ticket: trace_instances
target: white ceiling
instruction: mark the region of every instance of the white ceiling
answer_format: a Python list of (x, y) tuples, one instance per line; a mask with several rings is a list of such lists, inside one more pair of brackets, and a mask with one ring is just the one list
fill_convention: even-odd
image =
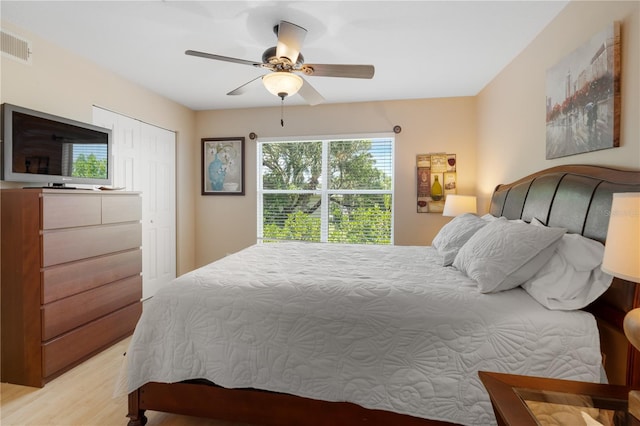
[[(194, 110), (237, 108), (280, 105), (280, 99), (268, 93), (259, 83), (248, 93), (238, 96), (225, 96), (228, 92), (268, 71), (245, 65), (187, 56), (183, 52), (189, 49), (260, 62), (264, 49), (275, 45), (276, 37), (272, 29), (282, 19), (306, 28), (308, 32), (301, 51), (307, 63), (373, 64), (376, 70), (373, 80), (320, 77), (308, 77), (307, 81), (331, 103), (464, 96), (474, 96), (530, 43), (535, 37), (566, 5), (566, 1), (234, 1), (13, 1), (1, 0), (1, 18), (82, 56), (132, 81)], [(297, 94), (285, 100), (288, 105), (303, 105), (304, 101)], [(36, 48), (32, 57), (36, 62), (39, 54)]]

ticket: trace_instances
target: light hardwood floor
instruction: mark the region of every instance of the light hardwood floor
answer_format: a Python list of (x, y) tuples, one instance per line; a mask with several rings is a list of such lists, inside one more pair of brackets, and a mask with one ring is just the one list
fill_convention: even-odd
[[(118, 343), (50, 382), (42, 389), (2, 383), (0, 390), (0, 425), (8, 426), (125, 426), (127, 422), (127, 395), (112, 398), (123, 355), (127, 348), (130, 338)], [(241, 426), (238, 424), (156, 412), (147, 412), (148, 426)]]

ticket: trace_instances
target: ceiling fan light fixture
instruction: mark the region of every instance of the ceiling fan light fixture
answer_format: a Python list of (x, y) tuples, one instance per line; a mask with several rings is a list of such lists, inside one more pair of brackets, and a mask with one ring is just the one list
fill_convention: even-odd
[(303, 85), (303, 79), (299, 76), (290, 72), (282, 71), (278, 71), (267, 74), (262, 77), (263, 84), (268, 91), (274, 95), (282, 98), (296, 94)]

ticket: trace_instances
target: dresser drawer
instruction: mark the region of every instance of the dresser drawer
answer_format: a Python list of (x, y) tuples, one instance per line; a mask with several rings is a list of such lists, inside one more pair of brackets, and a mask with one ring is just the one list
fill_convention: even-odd
[(140, 249), (133, 250), (107, 255), (45, 268), (42, 272), (42, 296), (41, 300), (43, 304), (49, 303), (111, 282), (135, 275), (139, 275), (142, 267), (142, 254)]
[(142, 310), (142, 304), (138, 302), (124, 308), (46, 343), (42, 345), (43, 357), (43, 376), (48, 377), (71, 367), (118, 340), (130, 334), (134, 329)]
[(142, 281), (141, 276), (137, 275), (102, 286), (43, 306), (42, 313), (42, 340), (48, 340), (116, 310), (133, 303), (140, 301), (142, 294)]
[(141, 205), (142, 201), (140, 196), (136, 195), (106, 195), (102, 197), (102, 223), (104, 224), (124, 222), (141, 220)]
[(47, 194), (42, 197), (42, 229), (53, 229), (75, 227), (82, 226), (97, 225), (101, 224), (101, 197), (98, 195), (87, 195), (79, 196), (71, 194), (67, 195), (59, 195)]
[(65, 230), (44, 232), (42, 236), (43, 253), (42, 265), (45, 267), (111, 253), (141, 247), (141, 226), (139, 222), (114, 225), (108, 225)]

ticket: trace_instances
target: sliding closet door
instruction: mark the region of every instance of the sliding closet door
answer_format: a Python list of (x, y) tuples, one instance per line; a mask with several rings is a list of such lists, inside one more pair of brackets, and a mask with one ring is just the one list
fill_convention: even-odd
[(142, 192), (143, 274), (143, 299), (152, 297), (158, 289), (167, 284), (176, 276), (176, 261), (175, 150), (175, 133), (98, 107), (93, 107), (94, 124), (112, 129), (114, 144), (113, 150), (114, 168), (113, 187), (123, 187), (127, 190)]

